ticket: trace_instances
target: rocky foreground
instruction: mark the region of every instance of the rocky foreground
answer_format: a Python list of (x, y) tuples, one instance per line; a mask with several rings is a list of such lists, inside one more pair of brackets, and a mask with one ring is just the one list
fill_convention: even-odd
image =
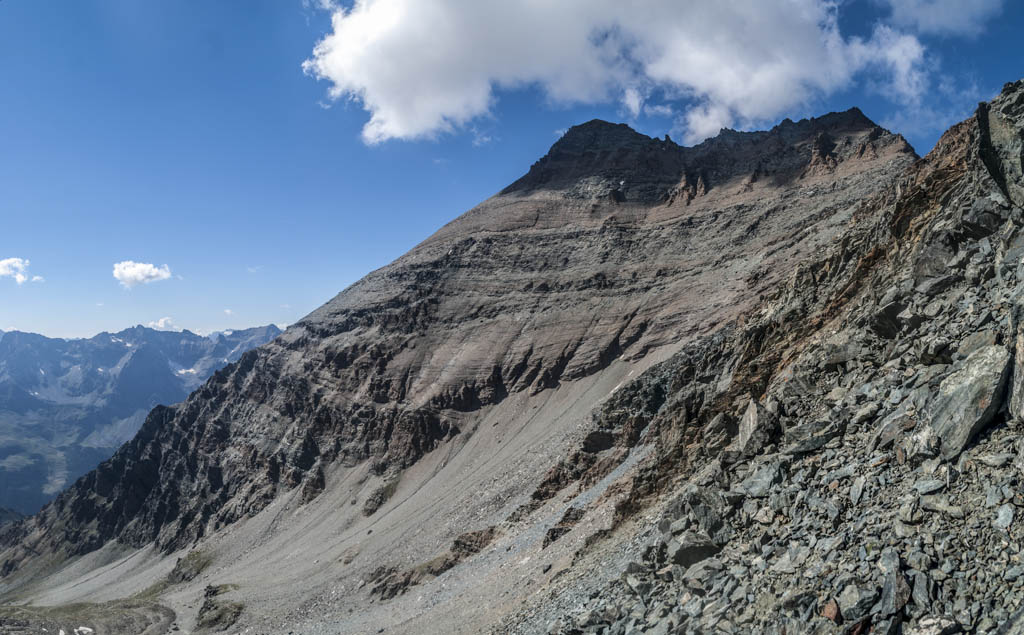
[[(691, 149), (599, 121), (572, 128), (522, 179), (445, 227), (398, 261), (364, 278), (274, 340), (219, 372), (181, 404), (154, 410), (137, 436), (36, 516), (0, 529), (0, 595), (19, 604), (105, 603), (124, 620), (198, 631), (327, 633), (344, 632), (917, 632), (991, 631), (1014, 622), (1024, 583), (1019, 450), (1024, 398), (1024, 82), (1018, 82), (947, 133), (923, 160), (904, 141), (853, 110), (749, 134), (730, 131)], [(11, 620), (50, 619), (19, 609)]]

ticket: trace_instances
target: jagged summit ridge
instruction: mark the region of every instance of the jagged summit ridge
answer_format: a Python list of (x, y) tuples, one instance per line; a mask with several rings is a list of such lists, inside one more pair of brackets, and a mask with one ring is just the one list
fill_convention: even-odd
[(570, 128), (530, 170), (526, 175), (502, 191), (503, 195), (547, 189), (568, 190), (578, 197), (580, 180), (588, 180), (584, 188), (588, 192), (602, 191), (615, 202), (670, 203), (679, 200), (678, 191), (690, 189), (690, 197), (738, 178), (757, 180), (766, 176), (786, 180), (804, 167), (833, 168), (844, 160), (861, 157), (865, 151), (877, 152), (880, 145), (889, 145), (899, 152), (917, 157), (903, 138), (879, 127), (857, 108), (796, 122), (787, 119), (768, 131), (742, 132), (724, 128), (718, 135), (691, 147), (678, 145), (667, 136), (662, 139), (648, 137), (625, 125), (596, 119)]

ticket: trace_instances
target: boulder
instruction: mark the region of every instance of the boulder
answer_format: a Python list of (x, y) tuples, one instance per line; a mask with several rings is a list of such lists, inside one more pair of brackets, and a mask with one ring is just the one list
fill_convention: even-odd
[(695, 564), (713, 556), (722, 549), (713, 543), (710, 538), (697, 532), (688, 531), (677, 537), (670, 540), (667, 546), (667, 557), (671, 563), (688, 568)]
[(815, 451), (819, 449), (832, 439), (842, 434), (843, 430), (838, 423), (827, 420), (818, 420), (788, 428), (783, 436), (787, 444), (782, 453), (789, 454), (801, 454)]
[(928, 616), (920, 619), (916, 627), (909, 629), (904, 632), (908, 635), (951, 635), (961, 632), (961, 628), (957, 622), (951, 618), (943, 616)]
[(1012, 333), (1014, 338), (1015, 356), (1013, 367), (1013, 374), (1010, 389), (1010, 414), (1015, 418), (1020, 419), (1024, 418), (1024, 289), (1019, 288), (1015, 294), (1011, 312), (1011, 319)]
[(897, 302), (890, 302), (877, 310), (872, 317), (870, 324), (873, 331), (882, 338), (889, 339), (893, 339), (898, 335), (901, 326), (898, 317), (906, 308)]
[(879, 562), (879, 567), (885, 575), (885, 581), (883, 585), (880, 599), (872, 609), (872, 613), (887, 617), (897, 614), (909, 601), (912, 595), (912, 591), (901, 570), (901, 563), (898, 555), (893, 548), (887, 548), (881, 555)]
[(780, 462), (775, 461), (764, 464), (759, 467), (750, 475), (740, 483), (737, 489), (747, 495), (753, 498), (763, 498), (768, 496), (770, 489), (782, 481), (782, 474)]
[(928, 419), (930, 428), (941, 441), (940, 451), (943, 459), (950, 460), (957, 457), (980, 430), (991, 421), (1001, 406), (1004, 392), (1010, 369), (1011, 356), (1004, 346), (986, 346), (975, 351), (955, 370), (941, 382), (936, 396), (928, 406)]
[(743, 416), (740, 421), (737, 435), (729, 449), (731, 453), (744, 457), (751, 457), (757, 455), (777, 437), (779, 432), (778, 417), (752, 398)]
[(837, 599), (843, 621), (849, 622), (856, 621), (867, 614), (878, 598), (878, 590), (865, 587), (860, 587), (851, 582), (842, 590)]
[(972, 334), (964, 338), (961, 342), (957, 350), (961, 356), (966, 357), (977, 350), (984, 347), (995, 345), (998, 339), (996, 332), (992, 330), (984, 330)]
[(958, 273), (953, 273), (927, 279), (923, 281), (917, 286), (916, 291), (921, 294), (928, 297), (933, 297), (948, 289), (961, 280), (962, 276)]

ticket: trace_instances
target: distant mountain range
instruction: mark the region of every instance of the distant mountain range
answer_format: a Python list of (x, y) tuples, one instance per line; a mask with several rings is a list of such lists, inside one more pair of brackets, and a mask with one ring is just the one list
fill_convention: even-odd
[(241, 357), (243, 353), (276, 338), (282, 331), (273, 325), (242, 330), (226, 331), (203, 336), (190, 332), (159, 331), (140, 326), (113, 333), (105, 332), (88, 339), (58, 339), (25, 332), (0, 332), (0, 506), (25, 514), (34, 513), (69, 483), (112, 455), (120, 445), (135, 435), (149, 411), (156, 405), (178, 403), (216, 371)]

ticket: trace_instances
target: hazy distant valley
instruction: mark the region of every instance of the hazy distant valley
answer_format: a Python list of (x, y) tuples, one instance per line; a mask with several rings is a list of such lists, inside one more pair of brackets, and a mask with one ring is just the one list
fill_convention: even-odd
[(0, 332), (0, 506), (25, 514), (34, 513), (70, 483), (112, 455), (117, 448), (135, 435), (149, 411), (156, 405), (178, 403), (217, 370), (239, 358), (244, 353), (271, 340), (282, 332), (273, 325), (201, 336), (187, 331), (160, 331), (140, 326), (113, 333), (102, 333), (91, 338), (69, 340), (48, 338), (33, 333)]

